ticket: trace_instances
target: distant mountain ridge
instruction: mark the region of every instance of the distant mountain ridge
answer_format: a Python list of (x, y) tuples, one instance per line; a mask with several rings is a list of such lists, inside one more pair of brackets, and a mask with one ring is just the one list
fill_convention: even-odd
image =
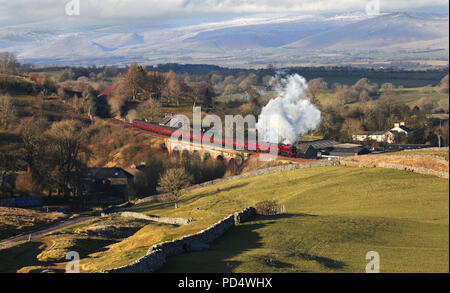
[[(174, 62), (223, 64), (234, 64), (238, 65), (279, 63), (290, 64), (309, 62), (338, 64), (351, 61), (356, 58), (362, 60), (387, 59), (404, 61), (409, 59), (430, 59), (429, 52), (436, 52), (432, 57), (448, 63), (448, 42), (449, 36), (448, 17), (412, 16), (405, 13), (387, 13), (375, 17), (362, 14), (325, 16), (301, 16), (270, 18), (245, 18), (226, 21), (162, 29), (158, 29), (142, 26), (131, 26), (123, 32), (112, 26), (97, 26), (90, 29), (84, 28), (79, 32), (73, 31), (52, 36), (46, 28), (44, 37), (39, 40), (39, 32), (18, 31), (16, 36), (12, 27), (0, 34), (0, 46), (2, 51), (14, 51), (23, 62), (42, 64), (88, 64), (92, 62), (102, 64), (125, 64), (131, 60), (151, 64)], [(394, 54), (401, 50), (404, 55), (399, 57)], [(375, 50), (379, 56), (372, 54)]]
[(381, 48), (396, 45), (410, 43), (448, 38), (449, 33), (448, 20), (422, 19), (412, 17), (404, 13), (395, 13), (382, 16), (361, 21), (356, 24), (350, 24), (327, 31), (316, 35), (310, 36), (287, 45), (289, 47), (308, 49), (320, 49), (324, 48), (333, 49), (346, 49), (363, 48), (367, 49), (372, 48)]
[(96, 43), (107, 49), (115, 49), (123, 47), (131, 46), (141, 44), (145, 43), (144, 42), (144, 37), (136, 33), (131, 33), (127, 34), (115, 34), (106, 36), (96, 40)]

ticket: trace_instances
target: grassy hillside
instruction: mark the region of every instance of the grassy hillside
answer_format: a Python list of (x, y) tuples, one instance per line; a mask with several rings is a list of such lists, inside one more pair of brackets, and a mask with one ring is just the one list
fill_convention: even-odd
[(344, 158), (343, 161), (348, 162), (381, 162), (399, 164), (414, 167), (420, 167), (424, 168), (448, 173), (449, 171), (448, 152), (440, 151), (434, 151), (431, 150), (427, 151), (422, 151), (422, 153), (419, 151), (406, 151), (383, 154), (373, 155), (369, 155), (353, 156)]
[[(185, 226), (177, 226), (148, 223), (133, 235), (124, 239), (114, 239), (85, 236), (76, 232), (81, 226), (71, 228), (43, 238), (41, 242), (33, 245), (34, 252), (22, 257), (24, 246), (31, 246), (26, 243), (0, 252), (0, 264), (13, 257), (15, 262), (14, 270), (38, 264), (42, 269), (51, 268), (57, 271), (64, 268), (64, 251), (83, 251), (81, 271), (99, 271), (127, 264), (144, 255), (149, 246), (196, 232), (207, 227), (233, 212), (267, 199), (276, 199), (287, 208), (287, 214), (271, 217), (258, 217), (231, 230), (213, 244), (210, 250), (171, 257), (162, 272), (364, 272), (366, 263), (365, 254), (369, 251), (377, 251), (381, 255), (381, 272), (448, 272), (449, 246), (449, 191), (448, 180), (427, 176), (386, 169), (363, 169), (338, 166), (297, 170), (241, 179), (193, 191), (183, 196), (179, 209), (175, 210), (172, 203), (157, 203), (137, 205), (128, 210), (159, 216), (192, 217), (197, 221)], [(40, 255), (59, 255), (62, 259), (54, 258), (35, 260)], [(108, 224), (109, 219), (97, 219), (95, 225)], [(89, 251), (85, 247), (85, 243), (91, 243)], [(56, 239), (60, 246), (51, 245)], [(0, 266), (0, 271), (11, 270)]]
[(197, 207), (201, 201), (206, 208), (208, 202), (224, 203), (245, 201), (250, 202), (278, 197), (280, 204), (286, 205), (288, 214), (275, 217), (262, 217), (233, 229), (215, 243), (209, 251), (190, 253), (171, 258), (162, 272), (364, 272), (366, 263), (365, 254), (373, 250), (380, 253), (382, 272), (448, 272), (448, 180), (390, 170), (362, 169), (335, 167), (328, 167), (305, 170), (293, 171), (237, 181), (226, 184), (230, 190), (198, 200)]
[[(389, 100), (394, 104), (405, 104), (412, 108), (415, 106), (423, 107), (425, 103), (433, 105), (433, 110), (438, 110), (442, 109), (448, 111), (449, 109), (449, 97), (448, 93), (442, 93), (434, 91), (430, 88), (426, 87), (419, 87), (417, 88), (399, 88), (393, 89), (389, 95), (390, 99)], [(345, 105), (344, 101), (340, 101), (336, 96), (335, 91), (331, 90), (321, 91), (317, 94), (317, 97), (323, 106), (333, 106), (339, 104)], [(360, 101), (346, 105), (353, 107), (368, 107), (373, 105), (377, 100), (372, 101)]]
[(16, 208), (0, 207), (0, 240), (7, 238), (12, 237), (18, 234), (22, 234), (28, 231), (35, 231), (35, 230), (49, 225), (66, 218), (66, 215), (59, 213), (43, 213), (31, 210)]
[(429, 149), (409, 150), (399, 152), (387, 153), (386, 154), (386, 155), (395, 156), (405, 156), (418, 155), (426, 157), (438, 157), (443, 158), (448, 161), (449, 161), (449, 149), (447, 148), (443, 148), (442, 150), (438, 150), (434, 149), (430, 150)]

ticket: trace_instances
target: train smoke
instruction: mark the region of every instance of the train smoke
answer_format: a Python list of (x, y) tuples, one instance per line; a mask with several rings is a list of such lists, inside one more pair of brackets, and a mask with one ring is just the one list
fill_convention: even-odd
[(287, 144), (291, 144), (295, 142), (299, 136), (303, 135), (311, 130), (315, 130), (319, 125), (321, 121), (321, 113), (316, 106), (312, 104), (306, 95), (306, 91), (308, 87), (306, 80), (298, 74), (294, 74), (285, 78), (275, 79), (277, 83), (276, 87), (277, 97), (273, 99), (263, 108), (258, 120), (257, 127), (259, 136), (270, 142), (278, 142)]

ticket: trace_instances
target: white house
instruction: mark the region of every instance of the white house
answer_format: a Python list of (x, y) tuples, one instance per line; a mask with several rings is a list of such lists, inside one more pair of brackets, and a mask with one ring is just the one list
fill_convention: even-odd
[(367, 132), (360, 134), (352, 135), (352, 139), (355, 141), (362, 141), (371, 140), (379, 142), (395, 143), (395, 134), (390, 131), (378, 131), (376, 132)]
[(412, 133), (413, 131), (407, 127), (405, 126), (405, 122), (401, 122), (399, 123), (395, 123), (393, 128), (391, 130), (387, 131), (366, 132), (361, 134), (352, 135), (352, 139), (355, 141), (362, 141), (371, 140), (379, 142), (394, 143), (395, 143), (399, 134), (403, 134), (408, 135)]
[(393, 132), (401, 133), (407, 135), (411, 134), (413, 131), (407, 127), (405, 126), (405, 122), (401, 122), (399, 123), (395, 123), (394, 126), (390, 131)]

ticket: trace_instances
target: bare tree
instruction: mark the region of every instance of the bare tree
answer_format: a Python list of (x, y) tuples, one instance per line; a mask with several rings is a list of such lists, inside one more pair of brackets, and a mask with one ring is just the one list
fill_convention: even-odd
[(214, 106), (214, 102), (213, 99), (215, 95), (214, 90), (211, 84), (207, 82), (201, 82), (197, 83), (193, 86), (194, 104), (200, 103), (206, 110), (210, 109)]
[(120, 80), (119, 90), (120, 94), (126, 97), (126, 99), (130, 99), (134, 100), (138, 99), (141, 94), (142, 94), (146, 79), (147, 74), (142, 66), (139, 66), (136, 62), (131, 63), (128, 71), (124, 77)]
[(17, 71), (18, 63), (16, 57), (13, 53), (6, 52), (4, 53), (0, 53), (0, 73), (15, 74)]
[(33, 181), (33, 191), (36, 190), (40, 191), (47, 189), (51, 195), (53, 179), (51, 175), (52, 167), (47, 161), (49, 154), (47, 152), (49, 148), (47, 147), (49, 142), (47, 137), (44, 134), (48, 127), (48, 121), (41, 119), (27, 118), (22, 121), (20, 128), (20, 135), (22, 139), (24, 152), (23, 159), (32, 175)]
[(162, 111), (162, 107), (161, 103), (153, 99), (150, 99), (140, 104), (137, 108), (137, 112), (139, 116), (143, 119), (147, 121), (154, 121), (159, 118), (161, 117)]
[(175, 204), (175, 209), (178, 209), (179, 198), (182, 190), (190, 185), (191, 179), (184, 168), (170, 168), (164, 173), (159, 180), (157, 190), (161, 192), (168, 193), (174, 198)]
[(85, 138), (85, 134), (81, 122), (66, 120), (60, 122), (54, 123), (47, 133), (51, 143), (53, 164), (55, 167), (54, 174), (60, 191), (62, 191), (64, 196), (67, 198), (71, 195), (76, 196), (80, 195), (80, 179), (82, 170), (89, 157), (90, 153)]
[(179, 101), (181, 97), (183, 90), (185, 86), (182, 80), (178, 79), (173, 71), (171, 71), (166, 75), (165, 86), (163, 89), (163, 94), (167, 99), (168, 103), (172, 103), (172, 99), (176, 99), (175, 100), (178, 106), (179, 105)]
[(20, 158), (19, 154), (14, 152), (0, 151), (0, 194), (4, 195), (8, 192), (12, 193), (12, 189), (7, 187), (7, 178), (10, 173), (18, 172), (19, 168), (19, 162)]
[(341, 138), (347, 142), (349, 142), (353, 141), (352, 135), (359, 134), (363, 131), (362, 123), (358, 119), (352, 118), (346, 118), (343, 123), (340, 131), (341, 137)]
[(0, 127), (8, 128), (9, 125), (15, 120), (16, 116), (15, 107), (13, 104), (11, 97), (7, 96), (0, 96)]

